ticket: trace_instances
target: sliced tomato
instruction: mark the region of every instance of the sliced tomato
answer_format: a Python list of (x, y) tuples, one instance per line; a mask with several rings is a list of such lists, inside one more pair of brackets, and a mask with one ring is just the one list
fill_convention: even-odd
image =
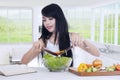
[(120, 64), (117, 64), (116, 66), (116, 70), (120, 71)]

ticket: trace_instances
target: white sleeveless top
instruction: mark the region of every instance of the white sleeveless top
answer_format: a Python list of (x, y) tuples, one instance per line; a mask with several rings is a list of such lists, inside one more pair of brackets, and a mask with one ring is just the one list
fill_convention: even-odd
[(51, 43), (49, 39), (47, 42), (47, 46), (46, 47), (47, 49), (52, 51), (55, 52), (59, 50), (59, 46), (57, 44), (53, 44), (52, 41)]
[[(48, 38), (46, 47), (49, 51), (50, 50), (54, 52), (59, 51), (59, 45), (57, 44), (53, 44)], [(69, 34), (69, 36), (70, 36), (70, 35)]]

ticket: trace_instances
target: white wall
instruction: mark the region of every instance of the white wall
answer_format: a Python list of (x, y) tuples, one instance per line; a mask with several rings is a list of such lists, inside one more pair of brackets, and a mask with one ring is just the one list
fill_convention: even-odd
[[(21, 61), (21, 59), (26, 52), (32, 47), (32, 44), (2, 44), (4, 45), (0, 45), (0, 65), (6, 64), (10, 64), (10, 54), (12, 57), (12, 61)], [(38, 65), (38, 61), (37, 57), (33, 59), (28, 65), (28, 66), (33, 67), (43, 66), (41, 60)]]
[(33, 31), (33, 41), (37, 41), (40, 36), (39, 30), (39, 26), (40, 26), (42, 22), (41, 13), (41, 7), (35, 7), (31, 8), (33, 9), (33, 29), (32, 27)]
[(21, 60), (22, 56), (27, 52), (30, 47), (31, 49), (31, 44), (4, 44), (0, 45), (0, 64), (9, 64), (10, 59), (9, 58), (10, 54), (11, 55), (13, 56), (13, 60), (19, 60), (17, 61)]
[(0, 0), (0, 6), (4, 6), (8, 7), (6, 6), (13, 7), (32, 7), (39, 6), (43, 6), (47, 5), (51, 3), (56, 3), (62, 6), (67, 6), (72, 7), (76, 6), (87, 7), (97, 7), (103, 5), (109, 4), (114, 2), (118, 2), (120, 0), (70, 0), (72, 1), (66, 0)]

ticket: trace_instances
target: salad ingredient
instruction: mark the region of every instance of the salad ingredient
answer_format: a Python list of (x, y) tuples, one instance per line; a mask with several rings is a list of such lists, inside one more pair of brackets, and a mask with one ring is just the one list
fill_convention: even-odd
[(80, 64), (77, 70), (79, 71), (77, 72), (85, 72), (88, 68), (86, 64), (84, 63), (80, 63)]
[(102, 61), (99, 59), (95, 59), (94, 61), (93, 59), (92, 65), (93, 63), (93, 67), (100, 69), (102, 66)]
[(44, 60), (44, 65), (51, 71), (59, 71), (64, 70), (68, 67), (70, 66), (72, 59), (68, 57), (62, 57), (54, 56), (50, 54), (46, 54), (48, 53), (44, 54), (43, 58)]
[(116, 64), (118, 65), (115, 65), (116, 70), (120, 71), (120, 64)]

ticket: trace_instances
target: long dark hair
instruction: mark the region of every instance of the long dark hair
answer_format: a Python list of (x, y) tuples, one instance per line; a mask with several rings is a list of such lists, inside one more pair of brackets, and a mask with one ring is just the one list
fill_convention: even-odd
[[(70, 41), (68, 29), (68, 24), (63, 12), (61, 8), (56, 4), (51, 4), (43, 8), (41, 12), (43, 16), (50, 17), (52, 17), (56, 19), (56, 26), (55, 30), (56, 28), (55, 37), (54, 44), (56, 41), (57, 35), (59, 35), (58, 38), (59, 50), (62, 50), (67, 48), (70, 47)], [(46, 41), (50, 38), (50, 36), (53, 34), (47, 30), (43, 24), (42, 22), (42, 34), (40, 38), (42, 38), (42, 39), (46, 45)], [(70, 57), (73, 58), (72, 51), (70, 50), (66, 53), (68, 54), (63, 54), (62, 56)]]

